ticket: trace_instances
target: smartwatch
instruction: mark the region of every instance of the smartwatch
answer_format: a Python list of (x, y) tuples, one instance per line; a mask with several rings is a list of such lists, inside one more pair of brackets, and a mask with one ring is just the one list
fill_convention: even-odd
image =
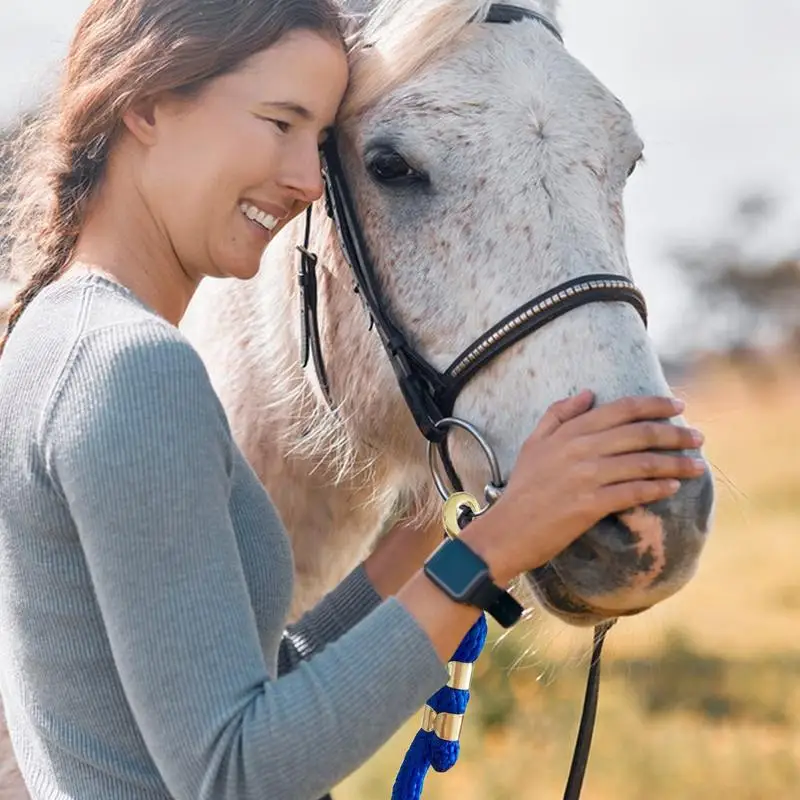
[(479, 608), (487, 612), (504, 628), (509, 628), (520, 619), (523, 608), (509, 593), (493, 582), (487, 563), (460, 538), (449, 538), (424, 562), (423, 570), (430, 580), (454, 601)]

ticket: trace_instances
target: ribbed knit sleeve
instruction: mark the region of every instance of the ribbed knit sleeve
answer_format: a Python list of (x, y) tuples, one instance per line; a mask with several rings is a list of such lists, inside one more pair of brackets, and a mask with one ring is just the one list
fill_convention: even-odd
[(336, 597), (305, 621), (337, 640), (281, 678), (269, 680), (229, 509), (233, 445), (225, 417), (198, 356), (180, 335), (162, 324), (109, 326), (83, 335), (54, 391), (52, 406), (42, 421), (40, 445), (47, 471), (73, 517), (121, 684), (142, 737), (171, 795), (178, 800), (315, 799), (364, 762), (448, 677), (427, 636), (398, 601), (391, 599), (378, 605), (368, 591), (361, 596), (377, 607), (357, 622), (349, 609), (336, 621)]
[(381, 598), (367, 577), (363, 563), (352, 571), (342, 582), (296, 622), (285, 630), (280, 644), (279, 657), (279, 673), (284, 674), (295, 668), (300, 661), (308, 659), (349, 630), (380, 604)]

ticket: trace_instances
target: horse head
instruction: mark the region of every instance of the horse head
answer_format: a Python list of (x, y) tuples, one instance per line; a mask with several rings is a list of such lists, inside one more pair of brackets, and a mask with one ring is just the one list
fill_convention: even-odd
[[(473, 0), (359, 0), (351, 85), (338, 128), (338, 150), (383, 307), (417, 353), (441, 372), (470, 344), (525, 301), (584, 274), (632, 276), (625, 252), (623, 191), (644, 150), (626, 107), (563, 45), (555, 25), (555, 2), (518, 2), (544, 16), (496, 24), (484, 23), (490, 4)], [(552, 402), (588, 386), (601, 404), (628, 395), (671, 393), (641, 316), (630, 304), (611, 300), (576, 307), (511, 346), (480, 369), (457, 396), (453, 414), (477, 426), (490, 442), (506, 476), (523, 441)], [(686, 481), (674, 497), (603, 520), (547, 565), (526, 577), (546, 609), (573, 624), (584, 625), (645, 610), (679, 590), (693, 575), (708, 532), (713, 502), (712, 480), (709, 469), (702, 478)], [(313, 219), (321, 261), (319, 321), (330, 389), (350, 437), (399, 464), (410, 488), (421, 492), (431, 485), (422, 442), (377, 336), (367, 330), (365, 315), (333, 230), (320, 203)], [(485, 460), (469, 439), (453, 436), (452, 458), (465, 483), (479, 494), (486, 481)]]

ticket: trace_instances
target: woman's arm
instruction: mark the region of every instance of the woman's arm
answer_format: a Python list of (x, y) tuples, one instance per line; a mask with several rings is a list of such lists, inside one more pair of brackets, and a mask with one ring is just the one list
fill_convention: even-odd
[[(229, 509), (232, 443), (225, 418), (199, 357), (175, 331), (154, 323), (105, 328), (84, 341), (40, 438), (50, 476), (65, 498), (76, 525), (119, 678), (140, 733), (171, 794), (178, 799), (317, 798), (366, 761), (447, 678), (445, 664), (480, 612), (452, 601), (419, 571), (397, 592), (321, 653), (275, 681), (269, 680)], [(667, 424), (640, 426), (631, 420), (666, 418), (674, 410), (671, 401), (659, 398), (627, 399), (589, 411), (592, 395), (584, 393), (554, 405), (524, 444), (502, 499), (465, 529), (460, 538), (484, 557), (496, 582), (503, 586), (520, 573), (545, 563), (604, 515), (673, 495), (681, 484), (673, 478), (695, 476), (705, 467), (689, 458), (631, 450), (686, 448), (692, 434)], [(628, 442), (624, 454), (608, 454), (609, 440)]]
[[(317, 798), (366, 760), (448, 677), (443, 665), (478, 612), (454, 604), (427, 582), (421, 594), (427, 628), (419, 624), (406, 605), (393, 598), (383, 603), (322, 653), (272, 682), (263, 657), (228, 506), (231, 487), (231, 442), (227, 424), (199, 359), (191, 348), (162, 326), (116, 327), (91, 335), (79, 352), (41, 438), (50, 474), (64, 496), (76, 524), (119, 677), (142, 736), (171, 794), (177, 798)], [(429, 614), (440, 617), (430, 626)]]
[(310, 658), (351, 629), (380, 604), (383, 598), (378, 594), (367, 576), (363, 563), (358, 566), (314, 607), (307, 612), (296, 622), (285, 629), (280, 644), (278, 658), (278, 674), (282, 675), (292, 671), (300, 662)]
[(443, 535), (440, 522), (422, 526), (412, 517), (400, 521), (382, 536), (372, 553), (317, 605), (284, 631), (279, 654), (279, 674), (285, 674), (348, 631), (384, 600), (395, 594), (421, 568), (424, 561), (442, 541)]

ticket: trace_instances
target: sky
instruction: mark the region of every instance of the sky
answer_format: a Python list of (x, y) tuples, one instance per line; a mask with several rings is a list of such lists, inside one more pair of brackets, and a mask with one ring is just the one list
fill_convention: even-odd
[[(563, 0), (561, 17), (569, 50), (599, 77), (628, 107), (646, 144), (646, 164), (635, 173), (626, 194), (628, 253), (634, 275), (647, 297), (651, 315), (651, 331), (662, 352), (668, 353), (676, 330), (684, 326), (688, 312), (686, 288), (677, 277), (666, 252), (675, 244), (708, 240), (723, 232), (737, 198), (750, 191), (765, 191), (778, 199), (782, 211), (758, 246), (779, 256), (800, 250), (800, 46), (800, 0), (672, 0), (668, 4), (651, 0)], [(75, 23), (87, 0), (0, 0), (0, 121), (8, 120), (52, 80)]]

